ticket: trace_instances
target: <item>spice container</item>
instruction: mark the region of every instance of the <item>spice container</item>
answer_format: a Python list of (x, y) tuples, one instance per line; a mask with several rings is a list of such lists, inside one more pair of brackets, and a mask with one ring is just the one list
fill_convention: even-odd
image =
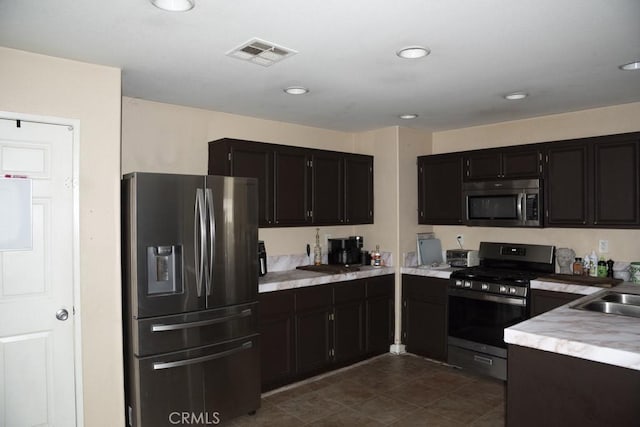
[(574, 275), (583, 275), (583, 263), (582, 258), (578, 257), (576, 257), (574, 262), (572, 266), (572, 271)]

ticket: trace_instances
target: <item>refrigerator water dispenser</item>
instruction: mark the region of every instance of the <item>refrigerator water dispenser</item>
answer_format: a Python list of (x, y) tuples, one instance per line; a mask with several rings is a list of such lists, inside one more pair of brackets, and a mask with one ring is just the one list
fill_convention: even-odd
[(148, 283), (147, 292), (149, 295), (182, 293), (181, 254), (181, 246), (152, 246), (147, 248), (147, 263)]

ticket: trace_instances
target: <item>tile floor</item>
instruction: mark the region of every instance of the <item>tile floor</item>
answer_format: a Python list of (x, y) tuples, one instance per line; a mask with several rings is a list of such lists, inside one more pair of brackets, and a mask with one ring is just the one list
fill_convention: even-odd
[(504, 426), (505, 384), (500, 381), (477, 376), (412, 355), (395, 355), (387, 354), (340, 371), (311, 379), (293, 386), (263, 395), (262, 406), (254, 416), (244, 416), (233, 421), (232, 426), (275, 426), (279, 427), (302, 426), (435, 426)]

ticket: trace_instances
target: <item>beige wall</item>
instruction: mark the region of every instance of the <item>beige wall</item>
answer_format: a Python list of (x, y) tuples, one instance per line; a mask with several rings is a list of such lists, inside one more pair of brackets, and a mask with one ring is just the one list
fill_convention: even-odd
[[(389, 181), (389, 176), (395, 177), (395, 169), (386, 174), (385, 180), (376, 172), (385, 170), (386, 166), (382, 161), (386, 144), (382, 143), (378, 145), (369, 140), (356, 143), (354, 134), (267, 120), (124, 97), (122, 104), (122, 173), (136, 171), (205, 174), (207, 170), (208, 153), (207, 142), (226, 137), (290, 145), (375, 155), (376, 179), (381, 180), (382, 184), (374, 183), (376, 207), (375, 214), (376, 226), (386, 215), (383, 211), (391, 206), (383, 201), (386, 193), (395, 198), (396, 192), (383, 190), (384, 184)], [(303, 254), (307, 243), (314, 245), (316, 229), (312, 227), (259, 229), (259, 238), (264, 240), (269, 256), (280, 255)], [(344, 237), (356, 234), (364, 235), (366, 248), (372, 249), (378, 239), (378, 234), (370, 234), (377, 228), (365, 226), (336, 226), (332, 227), (320, 227), (321, 244), (326, 252), (326, 237)], [(382, 249), (391, 245), (393, 238), (387, 241), (378, 241)], [(376, 208), (380, 203), (380, 211)]]
[[(640, 102), (548, 116), (531, 119), (433, 133), (433, 152), (437, 153), (559, 140), (636, 131), (640, 131)], [(567, 229), (555, 228), (533, 229), (505, 228), (489, 228), (454, 226), (435, 226), (434, 230), (443, 243), (443, 248), (456, 248), (455, 234), (464, 234), (465, 248), (477, 248), (480, 241), (494, 241), (523, 242), (553, 245), (572, 248), (581, 256), (598, 248), (598, 239), (609, 239), (609, 253), (605, 256), (612, 259), (629, 261), (640, 260), (640, 230), (584, 229)]]
[(0, 47), (0, 110), (27, 114), (76, 119), (80, 121), (80, 270), (84, 405), (85, 426), (124, 426), (123, 370), (122, 357), (120, 255), (120, 102), (121, 75), (119, 69), (54, 58)]

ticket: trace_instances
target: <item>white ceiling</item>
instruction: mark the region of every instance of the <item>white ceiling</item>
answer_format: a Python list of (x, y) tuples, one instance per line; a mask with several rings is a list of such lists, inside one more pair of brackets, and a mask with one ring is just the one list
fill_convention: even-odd
[[(640, 60), (640, 0), (196, 0), (196, 8), (184, 13), (168, 13), (153, 7), (148, 0), (0, 0), (0, 46), (122, 68), (123, 95), (232, 113), (344, 131), (361, 131), (396, 125), (415, 127), (434, 131), (632, 102), (640, 101), (640, 71), (620, 71), (618, 65)], [(255, 37), (292, 49), (299, 53), (268, 68), (226, 56), (227, 51)], [(419, 60), (400, 59), (394, 52), (410, 44), (430, 47), (432, 55)], [(312, 91), (307, 95), (293, 96), (283, 93), (284, 86), (303, 85)], [(512, 91), (527, 91), (531, 96), (522, 101), (507, 101), (501, 96)], [(418, 113), (419, 118), (406, 122), (396, 117), (402, 113)]]

